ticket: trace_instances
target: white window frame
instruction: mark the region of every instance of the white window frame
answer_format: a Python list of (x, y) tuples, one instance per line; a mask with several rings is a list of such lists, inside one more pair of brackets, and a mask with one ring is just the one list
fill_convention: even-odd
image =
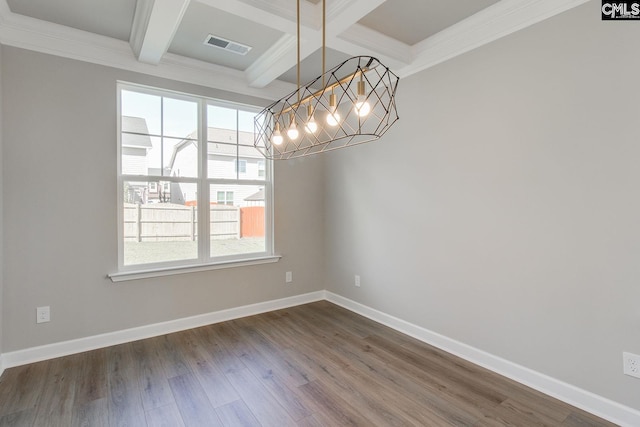
[[(273, 175), (273, 161), (265, 159), (265, 179), (255, 180), (240, 179), (238, 172), (235, 179), (224, 179), (208, 178), (207, 145), (207, 106), (211, 105), (259, 113), (258, 107), (173, 91), (118, 81), (117, 86), (117, 206), (118, 228), (118, 271), (108, 275), (114, 282), (188, 272), (267, 263), (279, 261), (280, 256), (274, 254)], [(209, 236), (209, 224), (210, 188), (211, 184), (235, 184), (263, 186), (265, 190), (265, 251), (253, 253), (215, 257), (210, 257), (210, 239), (198, 238), (198, 255), (196, 259), (133, 265), (124, 265), (124, 181), (150, 181), (150, 180), (186, 183), (193, 183), (197, 184), (198, 204), (198, 236)], [(165, 96), (197, 102), (199, 119), (198, 140), (198, 178), (186, 178), (167, 176), (158, 177), (149, 175), (122, 175), (121, 110), (121, 93), (124, 89), (159, 96)]]

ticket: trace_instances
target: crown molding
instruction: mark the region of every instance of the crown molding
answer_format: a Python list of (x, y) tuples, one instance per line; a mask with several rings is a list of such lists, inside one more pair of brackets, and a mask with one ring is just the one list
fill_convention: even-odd
[(563, 12), (587, 2), (589, 0), (503, 0), (412, 46), (413, 60), (410, 65), (398, 70), (397, 74), (401, 77), (406, 77), (501, 38)]
[[(5, 11), (0, 17), (0, 43), (6, 45), (82, 61), (160, 77), (266, 99), (277, 99), (283, 94), (295, 90), (295, 85), (277, 80), (262, 88), (251, 87), (246, 80), (243, 72), (229, 68), (169, 53), (165, 54), (157, 66), (137, 61), (128, 42), (87, 32)], [(0, 5), (0, 12), (4, 9)]]

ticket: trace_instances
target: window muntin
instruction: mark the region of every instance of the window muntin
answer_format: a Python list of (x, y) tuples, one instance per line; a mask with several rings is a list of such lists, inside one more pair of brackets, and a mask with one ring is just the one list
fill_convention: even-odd
[[(210, 99), (126, 84), (119, 84), (120, 127), (119, 164), (119, 224), (119, 264), (121, 270), (172, 266), (209, 264), (219, 261), (232, 261), (272, 255), (272, 236), (270, 163), (253, 147), (253, 122), (257, 109)], [(198, 238), (209, 235), (208, 239)]]

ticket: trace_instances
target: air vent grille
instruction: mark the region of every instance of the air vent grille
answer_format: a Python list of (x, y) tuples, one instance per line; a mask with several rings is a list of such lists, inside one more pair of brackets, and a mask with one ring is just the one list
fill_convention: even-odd
[(204, 44), (215, 47), (237, 54), (242, 55), (246, 55), (252, 48), (252, 47), (216, 36), (209, 34), (205, 40)]

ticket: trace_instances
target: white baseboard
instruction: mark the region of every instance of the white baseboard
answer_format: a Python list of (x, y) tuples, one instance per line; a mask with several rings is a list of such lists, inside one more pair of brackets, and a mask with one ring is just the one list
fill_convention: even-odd
[(502, 375), (583, 410), (622, 426), (640, 426), (640, 412), (634, 409), (530, 369), (488, 353), (424, 328), (387, 314), (326, 290), (326, 299), (331, 302), (398, 331)]
[(10, 352), (0, 355), (0, 375), (3, 368), (9, 368), (35, 362), (124, 343), (166, 334), (253, 315), (326, 299), (324, 290), (310, 293), (238, 307), (180, 319), (98, 335)]

